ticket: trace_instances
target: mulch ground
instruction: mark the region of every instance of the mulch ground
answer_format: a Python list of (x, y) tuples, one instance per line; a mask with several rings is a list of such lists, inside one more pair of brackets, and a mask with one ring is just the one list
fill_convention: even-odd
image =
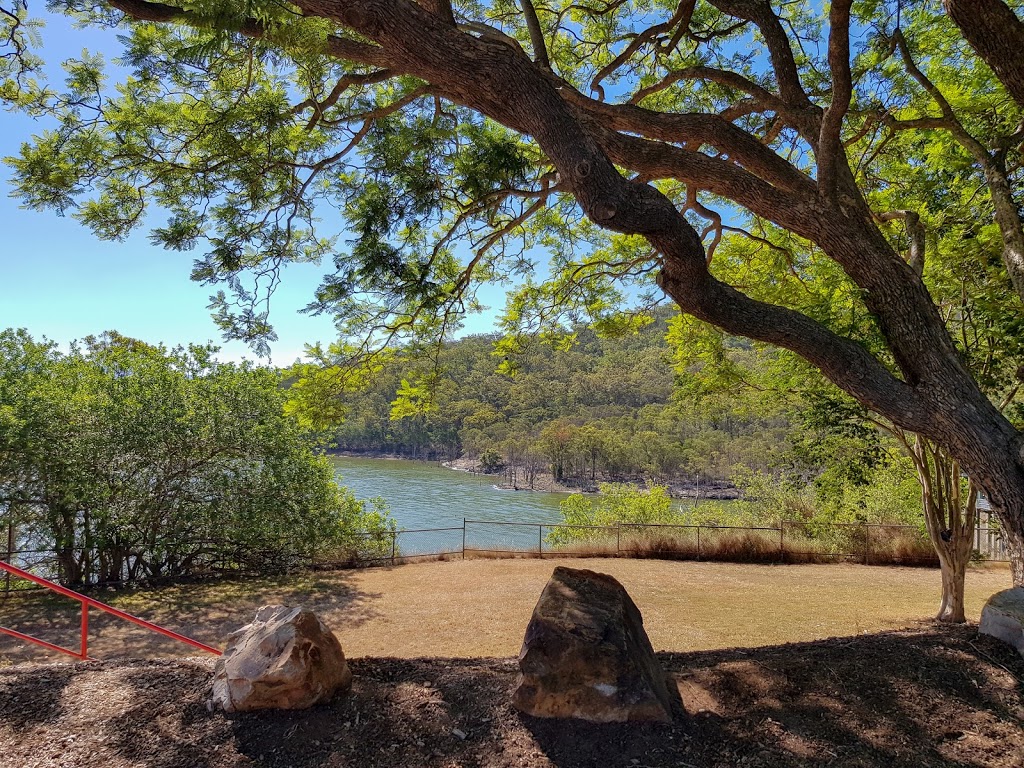
[(908, 630), (760, 648), (658, 654), (679, 686), (684, 705), (671, 724), (605, 725), (537, 719), (518, 714), (508, 703), (518, 667), (512, 659), (358, 658), (350, 661), (355, 677), (351, 694), (307, 711), (224, 715), (207, 709), (212, 661), (196, 659), (8, 666), (0, 669), (0, 767), (101, 766), (112, 768), (344, 767), (533, 768), (781, 766), (983, 766), (1020, 768), (1024, 763), (1024, 659), (1006, 645), (977, 634), (976, 627), (924, 624)]

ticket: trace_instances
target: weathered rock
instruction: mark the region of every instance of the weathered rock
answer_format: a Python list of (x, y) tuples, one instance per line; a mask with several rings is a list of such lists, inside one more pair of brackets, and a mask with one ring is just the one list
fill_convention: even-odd
[(990, 635), (1011, 645), (1024, 657), (1024, 587), (1015, 587), (998, 592), (988, 600), (982, 611), (979, 633)]
[(264, 709), (304, 709), (350, 689), (352, 677), (339, 641), (311, 610), (281, 606), (264, 606), (259, 609), (253, 622), (230, 635), (226, 650), (215, 666), (212, 705), (228, 712)]
[(541, 717), (570, 717), (597, 722), (671, 721), (673, 706), (682, 707), (677, 687), (668, 681), (643, 627), (642, 616), (622, 585), (609, 575), (558, 566), (542, 592), (527, 629), (519, 659), (521, 672), (513, 694), (513, 705), (524, 713)]

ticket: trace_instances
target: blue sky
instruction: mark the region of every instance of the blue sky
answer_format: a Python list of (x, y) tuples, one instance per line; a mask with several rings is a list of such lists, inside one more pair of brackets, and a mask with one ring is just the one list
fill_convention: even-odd
[[(171, 345), (211, 341), (222, 347), (222, 358), (256, 357), (243, 343), (222, 341), (206, 307), (211, 289), (189, 281), (193, 254), (164, 251), (149, 244), (146, 229), (140, 229), (123, 243), (100, 241), (71, 217), (61, 218), (51, 211), (39, 212), (22, 209), (16, 199), (9, 197), (11, 170), (5, 165), (0, 166), (0, 233), (0, 328), (25, 327), (35, 337), (45, 336), (63, 344), (86, 335), (112, 330), (150, 342)], [(281, 340), (271, 345), (272, 363), (286, 365), (301, 355), (304, 344), (317, 341), (330, 342), (336, 336), (331, 318), (306, 316), (297, 312), (311, 300), (322, 271), (320, 266), (306, 264), (289, 266), (273, 300), (271, 318)], [(66, 18), (49, 16), (43, 32), (43, 53), (52, 80), (60, 81), (59, 62), (87, 48), (111, 59), (119, 50), (113, 36), (96, 29), (74, 30)], [(19, 114), (0, 112), (0, 158), (17, 154), (20, 144), (46, 126)], [(466, 332), (490, 331), (493, 314), (487, 313), (468, 322)], [(486, 300), (501, 304), (501, 293), (488, 290)]]

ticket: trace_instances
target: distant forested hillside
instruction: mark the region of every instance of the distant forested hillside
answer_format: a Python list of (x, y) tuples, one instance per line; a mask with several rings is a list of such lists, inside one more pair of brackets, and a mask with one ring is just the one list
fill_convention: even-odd
[[(738, 464), (755, 470), (768, 468), (787, 449), (792, 420), (778, 403), (751, 402), (749, 395), (731, 397), (727, 388), (716, 391), (713, 397), (696, 397), (692, 371), (680, 370), (665, 336), (672, 313), (662, 312), (653, 323), (623, 338), (601, 338), (588, 329), (577, 329), (574, 344), (560, 347), (530, 339), (515, 359), (515, 375), (497, 372), (504, 359), (494, 353), (497, 335), (469, 336), (450, 343), (428, 359), (403, 354), (388, 362), (364, 392), (346, 396), (346, 416), (335, 434), (338, 450), (358, 452), (381, 452), (428, 459), (475, 458), (491, 469), (505, 469), (512, 485), (531, 486), (538, 472), (550, 472), (561, 482), (584, 485), (604, 479), (690, 479), (694, 478), (726, 480)], [(732, 355), (755, 357), (755, 352), (742, 341), (730, 341)]]

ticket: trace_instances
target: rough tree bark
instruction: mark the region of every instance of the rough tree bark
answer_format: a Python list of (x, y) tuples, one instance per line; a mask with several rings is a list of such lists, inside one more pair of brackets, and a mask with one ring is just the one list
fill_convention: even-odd
[[(678, 76), (728, 79), (798, 132), (816, 155), (818, 178), (802, 172), (760, 140), (719, 115), (656, 112), (631, 103), (612, 104), (589, 97), (513, 46), (494, 36), (470, 34), (409, 0), (296, 0), (304, 14), (326, 18), (370, 42), (330, 37), (326, 47), (333, 56), (421, 78), (432, 94), (474, 110), (536, 141), (586, 215), (605, 229), (645, 237), (661, 258), (660, 285), (683, 311), (732, 333), (781, 346), (802, 356), (869, 409), (943, 447), (990, 496), (1001, 517), (1014, 559), (1013, 581), (1024, 586), (1024, 460), (1021, 436), (985, 396), (965, 367), (919, 274), (890, 246), (856, 184), (840, 136), (850, 96), (849, 3), (834, 4), (828, 45), (834, 95), (827, 109), (813, 103), (803, 86), (785, 27), (766, 0), (709, 0), (722, 12), (755, 25), (768, 50), (777, 89), (774, 93), (733, 73), (685, 72)], [(723, 197), (812, 242), (835, 260), (858, 286), (890, 349), (898, 374), (857, 343), (790, 309), (756, 301), (710, 274), (700, 236), (671, 201), (647, 181), (670, 178)], [(114, 0), (111, 4), (138, 19), (190, 21), (190, 13), (171, 6), (130, 0)], [(258, 37), (262, 30), (256, 21), (243, 25), (241, 33)], [(637, 174), (629, 180), (615, 166)]]
[(955, 23), (971, 46), (991, 68), (1019, 105), (1024, 105), (1024, 25), (1011, 8), (1000, 0), (942, 0), (948, 16)]

